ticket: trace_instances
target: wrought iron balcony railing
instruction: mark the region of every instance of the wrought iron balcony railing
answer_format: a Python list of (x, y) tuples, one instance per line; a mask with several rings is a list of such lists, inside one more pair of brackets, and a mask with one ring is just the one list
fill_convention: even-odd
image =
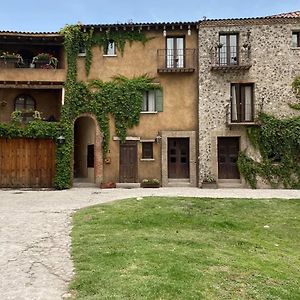
[(211, 70), (226, 70), (224, 71), (232, 70), (246, 70), (251, 67), (250, 46), (246, 45), (241, 47), (233, 46), (226, 46), (221, 44), (211, 49)]
[(188, 73), (196, 71), (197, 61), (197, 53), (196, 49), (157, 49), (157, 56), (158, 64), (157, 69), (159, 73), (180, 72), (188, 72)]

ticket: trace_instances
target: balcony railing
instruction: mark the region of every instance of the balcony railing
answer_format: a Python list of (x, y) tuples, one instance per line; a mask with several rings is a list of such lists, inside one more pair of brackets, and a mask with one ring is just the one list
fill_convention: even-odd
[(250, 47), (247, 45), (241, 46), (243, 47), (231, 46), (219, 45), (211, 49), (211, 70), (222, 70), (226, 71), (233, 70), (248, 70), (251, 66)]
[(196, 49), (158, 49), (157, 51), (158, 69), (157, 67), (158, 73), (182, 72), (186, 72), (188, 73), (196, 71), (197, 60)]

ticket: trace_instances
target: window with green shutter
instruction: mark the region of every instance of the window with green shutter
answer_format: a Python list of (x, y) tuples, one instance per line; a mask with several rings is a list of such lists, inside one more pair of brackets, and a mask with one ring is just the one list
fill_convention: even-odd
[(154, 90), (150, 90), (145, 92), (143, 96), (142, 111), (143, 112), (162, 112), (163, 110), (163, 95), (162, 90), (158, 89)]

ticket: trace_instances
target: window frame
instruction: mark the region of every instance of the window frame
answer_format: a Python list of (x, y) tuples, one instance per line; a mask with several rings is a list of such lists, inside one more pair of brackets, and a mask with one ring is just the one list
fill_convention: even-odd
[[(154, 159), (153, 152), (153, 146), (154, 142), (150, 141), (143, 141), (142, 144), (142, 154), (141, 159), (144, 160), (152, 160)], [(148, 147), (150, 148), (146, 149), (147, 147), (145, 146), (150, 146)]]
[[(300, 31), (292, 31), (292, 48), (300, 48)], [(296, 41), (297, 45), (295, 46), (293, 43), (293, 36), (296, 35)]]
[[(165, 40), (166, 58), (166, 67), (169, 69), (180, 69), (185, 68), (186, 62), (186, 39), (185, 35), (177, 35), (179, 36), (173, 35), (175, 36), (171, 35), (170, 36), (166, 36)], [(183, 47), (182, 49), (177, 47), (177, 40), (182, 38), (183, 42)], [(168, 41), (169, 39), (173, 39), (173, 40), (172, 44), (173, 46), (170, 50), (168, 46)], [(182, 54), (182, 58), (180, 61), (177, 57)], [(171, 55), (169, 55), (169, 51), (171, 51)], [(182, 53), (179, 52), (182, 51)]]
[[(145, 91), (143, 95), (142, 109), (141, 112), (144, 113), (157, 113), (156, 106), (156, 94), (154, 89), (146, 91)], [(149, 110), (149, 92), (153, 92), (154, 100), (154, 110)], [(144, 110), (145, 102), (146, 100), (146, 110)]]
[[(230, 86), (230, 101), (231, 99), (230, 105), (230, 123), (253, 123), (254, 121), (254, 114), (255, 116), (254, 107), (255, 109), (254, 102), (254, 89), (255, 87), (253, 82), (248, 82), (250, 83), (231, 83)], [(251, 89), (251, 120), (246, 120), (246, 87), (250, 87)], [(236, 101), (236, 112), (234, 113), (233, 111), (234, 107), (233, 102), (234, 98), (233, 91), (233, 87), (235, 87), (236, 91), (235, 99)], [(236, 114), (236, 120), (232, 117)]]
[[(105, 56), (112, 57), (117, 56), (116, 53), (116, 44), (114, 40), (112, 39), (108, 39), (110, 40), (107, 40), (104, 50), (104, 52), (103, 56)], [(113, 44), (113, 53), (109, 53), (109, 45), (112, 44)]]
[[(29, 94), (20, 94), (15, 97), (14, 106), (14, 111), (18, 111), (17, 110), (22, 112), (22, 121), (23, 123), (27, 123), (32, 120), (33, 120), (33, 113), (36, 109), (36, 100)], [(24, 99), (23, 108), (21, 109), (17, 108), (17, 102), (22, 96)], [(30, 109), (27, 107), (28, 103), (27, 103), (29, 99), (32, 100), (33, 100), (34, 105), (33, 110), (31, 107)]]
[[(222, 47), (219, 47), (218, 50), (218, 55), (219, 65), (224, 66), (228, 66), (237, 65), (238, 67), (240, 58), (239, 55), (239, 33), (237, 32), (219, 32), (218, 43), (220, 46), (221, 44), (221, 36), (224, 36), (226, 39), (226, 45), (222, 45)], [(231, 47), (235, 47), (233, 46), (231, 46), (230, 38), (231, 36), (235, 36), (236, 38), (236, 48), (235, 52), (236, 56), (235, 55), (236, 60), (235, 63), (232, 63), (231, 60), (232, 56)], [(224, 46), (228, 48), (226, 48), (224, 53), (225, 55), (225, 63), (223, 63), (221, 58), (222, 49)]]

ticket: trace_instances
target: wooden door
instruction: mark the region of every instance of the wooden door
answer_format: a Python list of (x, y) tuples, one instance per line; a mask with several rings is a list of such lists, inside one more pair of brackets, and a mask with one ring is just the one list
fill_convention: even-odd
[(189, 138), (168, 138), (168, 177), (171, 178), (189, 178)]
[(219, 137), (218, 140), (218, 178), (221, 179), (239, 179), (240, 175), (238, 169), (237, 162), (239, 150), (239, 137)]
[(125, 143), (121, 143), (120, 146), (120, 182), (123, 183), (130, 183), (137, 182), (137, 145), (136, 141), (126, 141)]
[(24, 138), (12, 139), (6, 139), (0, 138), (0, 187), (8, 187), (12, 188), (25, 187), (31, 187), (35, 188), (44, 187), (53, 187), (54, 176), (55, 172), (55, 144), (53, 140), (47, 139), (28, 139)]

